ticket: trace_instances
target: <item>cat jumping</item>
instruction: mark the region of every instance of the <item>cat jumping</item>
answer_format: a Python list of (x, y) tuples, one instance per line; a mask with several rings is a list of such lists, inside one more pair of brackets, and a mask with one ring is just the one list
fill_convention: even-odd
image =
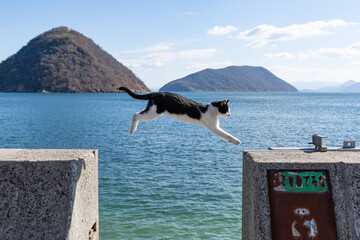
[(230, 109), (228, 105), (229, 100), (216, 101), (206, 105), (196, 102), (181, 95), (167, 92), (156, 92), (140, 95), (133, 92), (125, 87), (120, 87), (119, 90), (127, 92), (132, 98), (143, 100), (148, 100), (147, 108), (138, 113), (134, 114), (131, 124), (130, 135), (135, 133), (139, 121), (149, 121), (160, 117), (165, 113), (177, 120), (183, 121), (189, 123), (201, 125), (208, 129), (215, 134), (223, 138), (236, 145), (242, 144), (240, 140), (220, 128), (218, 116), (225, 117), (225, 118), (230, 116)]

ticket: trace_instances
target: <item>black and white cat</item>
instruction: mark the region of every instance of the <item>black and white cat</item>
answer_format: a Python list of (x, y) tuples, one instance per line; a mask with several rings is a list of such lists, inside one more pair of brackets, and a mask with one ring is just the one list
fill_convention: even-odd
[(148, 121), (156, 119), (166, 113), (167, 114), (175, 119), (189, 123), (201, 125), (205, 127), (215, 134), (237, 145), (241, 144), (240, 140), (225, 131), (219, 127), (219, 116), (224, 117), (230, 117), (230, 109), (228, 105), (229, 100), (216, 101), (206, 105), (196, 102), (181, 95), (167, 92), (155, 92), (147, 94), (139, 95), (124, 87), (120, 87), (119, 90), (122, 90), (128, 93), (132, 98), (143, 100), (149, 100), (146, 108), (141, 112), (134, 114), (131, 125), (130, 134), (134, 134), (136, 130), (139, 121)]

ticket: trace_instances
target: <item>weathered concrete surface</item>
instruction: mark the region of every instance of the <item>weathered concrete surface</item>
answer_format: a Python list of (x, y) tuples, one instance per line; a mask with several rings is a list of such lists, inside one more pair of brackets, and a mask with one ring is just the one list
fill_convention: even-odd
[(98, 204), (98, 155), (97, 150), (32, 150), (10, 149), (0, 149), (0, 227), (1, 239), (64, 239), (79, 240), (89, 239), (89, 233), (93, 239), (99, 239)]
[(360, 239), (360, 151), (339, 151), (317, 152), (291, 151), (245, 151), (243, 155), (243, 201), (242, 210), (242, 239), (246, 240), (271, 239), (270, 207), (269, 202), (267, 178), (267, 170), (281, 170), (285, 169), (298, 170), (328, 170), (330, 175), (336, 222), (337, 227), (338, 239), (344, 240), (355, 239)]

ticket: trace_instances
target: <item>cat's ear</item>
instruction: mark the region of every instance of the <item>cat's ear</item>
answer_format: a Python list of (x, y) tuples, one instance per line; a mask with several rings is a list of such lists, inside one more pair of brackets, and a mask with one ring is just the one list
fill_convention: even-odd
[(226, 104), (229, 104), (227, 103), (231, 100), (227, 99)]
[(222, 104), (226, 104), (230, 101), (228, 99), (224, 99), (222, 102)]

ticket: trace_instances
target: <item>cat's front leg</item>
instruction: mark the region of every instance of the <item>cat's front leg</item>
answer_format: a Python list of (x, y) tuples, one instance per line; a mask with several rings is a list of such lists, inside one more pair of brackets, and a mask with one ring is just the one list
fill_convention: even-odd
[(230, 135), (227, 139), (227, 140), (235, 145), (240, 145), (241, 143), (241, 141), (235, 137), (229, 134)]
[(216, 128), (208, 128), (210, 131), (219, 136), (227, 140), (235, 145), (240, 145), (241, 143), (241, 141), (235, 137), (228, 133), (222, 129), (218, 127)]
[(241, 143), (241, 141), (235, 137), (233, 137), (233, 138), (229, 140), (229, 141), (235, 145), (240, 145)]

